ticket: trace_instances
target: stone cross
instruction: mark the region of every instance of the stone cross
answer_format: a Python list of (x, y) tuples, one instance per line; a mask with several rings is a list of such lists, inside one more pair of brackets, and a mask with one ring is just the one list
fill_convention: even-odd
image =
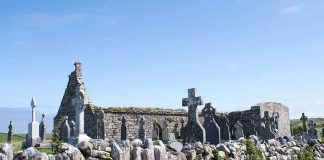
[(144, 141), (146, 138), (146, 126), (145, 122), (146, 124), (144, 116), (142, 116), (139, 121), (140, 125), (139, 133), (138, 134), (138, 138), (144, 142)]
[(277, 133), (278, 131), (278, 123), (279, 113), (275, 112), (273, 112), (272, 119), (271, 128), (274, 133)]
[(153, 122), (153, 127), (152, 140), (159, 140), (160, 139), (159, 135), (159, 131), (156, 120)]
[(46, 139), (46, 128), (45, 119), (45, 115), (43, 112), (42, 116), (42, 120), (39, 126), (39, 133), (42, 143), (45, 143)]
[(244, 137), (243, 126), (238, 120), (234, 125), (234, 129), (235, 137), (237, 140), (242, 137)]
[(210, 103), (206, 103), (204, 109), (203, 107), (202, 113), (204, 117), (204, 121), (203, 126), (206, 132), (206, 141), (212, 144), (217, 145), (220, 141), (220, 128), (216, 122), (215, 123), (216, 109), (210, 105), (212, 104)]
[(276, 137), (274, 133), (272, 132), (271, 127), (272, 122), (273, 124), (273, 120), (270, 116), (269, 118), (269, 111), (264, 111), (264, 116), (261, 120), (262, 123), (264, 123), (264, 128), (262, 125), (261, 130), (260, 136), (263, 140), (274, 139)]
[(185, 129), (184, 127), (183, 139), (183, 143), (194, 143), (200, 141), (201, 143), (205, 143), (206, 141), (206, 135), (205, 130), (201, 124), (198, 118), (198, 114), (197, 109), (198, 105), (202, 105), (203, 103), (203, 101), (201, 97), (196, 97), (195, 94), (196, 89), (194, 88), (190, 89), (188, 89), (188, 98), (183, 98), (182, 101), (182, 106), (188, 106), (188, 124), (187, 122)]
[(36, 120), (35, 109), (37, 105), (35, 98), (32, 98), (31, 102), (32, 112), (32, 123), (31, 121), (28, 125), (28, 137), (27, 146), (32, 146), (36, 145), (36, 144), (39, 140), (37, 139), (41, 138), (39, 136), (39, 124)]
[(318, 132), (316, 128), (317, 127), (317, 123), (313, 120), (310, 120), (308, 124), (309, 127), (308, 134), (307, 138), (310, 139), (318, 139)]
[(125, 117), (123, 115), (122, 119), (121, 130), (121, 140), (126, 140), (127, 138), (127, 121)]
[(69, 143), (70, 136), (71, 138), (70, 133), (70, 128), (68, 120), (68, 116), (65, 116), (65, 120), (62, 127), (61, 132), (61, 139), (62, 141), (67, 143), (68, 141)]
[(300, 119), (303, 123), (303, 132), (306, 133), (307, 133), (307, 118), (304, 113), (302, 113), (302, 117)]
[(77, 89), (75, 90), (75, 94), (73, 99), (72, 102), (72, 103), (75, 107), (76, 117), (76, 127), (75, 131), (74, 136), (77, 136), (81, 134), (84, 134), (84, 110), (85, 110), (87, 105), (89, 104), (89, 100), (86, 94), (81, 81), (79, 79), (78, 82)]
[(8, 129), (7, 142), (11, 144), (12, 142), (13, 131), (12, 130), (12, 121), (10, 121), (9, 124)]

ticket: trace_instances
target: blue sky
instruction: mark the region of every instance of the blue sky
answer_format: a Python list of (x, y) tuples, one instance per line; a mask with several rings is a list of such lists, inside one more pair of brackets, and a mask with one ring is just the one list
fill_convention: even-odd
[(297, 119), (303, 111), (311, 117), (319, 117), (323, 115), (324, 99), (324, 1), (319, 0), (307, 1), (280, 0), (266, 1), (238, 0), (226, 1), (216, 0), (196, 1), (192, 0), (112, 1), (59, 0), (50, 2), (38, 1), (0, 1), (0, 75), (0, 108), (30, 108), (31, 96), (35, 96), (39, 104), (38, 109), (40, 113), (55, 114), (62, 98), (69, 74), (73, 69), (73, 62), (78, 61), (83, 63), (84, 79), (90, 95), (95, 104), (101, 106), (132, 106), (181, 108), (181, 98), (186, 97), (188, 88), (197, 87), (197, 94), (203, 97), (206, 102), (211, 102), (221, 112), (247, 109), (258, 102), (269, 101), (281, 102), (290, 108), (290, 116)]

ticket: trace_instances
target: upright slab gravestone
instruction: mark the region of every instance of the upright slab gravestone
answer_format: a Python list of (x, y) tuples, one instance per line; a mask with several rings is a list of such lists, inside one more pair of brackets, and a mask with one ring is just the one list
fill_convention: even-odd
[(264, 126), (261, 127), (261, 131), (260, 135), (261, 139), (265, 140), (274, 139), (276, 138), (276, 135), (272, 132), (271, 127), (271, 125), (273, 122), (271, 117), (269, 117), (269, 113), (268, 111), (264, 111), (264, 116), (261, 120), (263, 124), (264, 122)]
[(11, 120), (8, 127), (8, 130), (7, 141), (10, 145), (12, 142), (12, 138), (13, 134), (12, 127), (13, 129), (12, 122)]
[(138, 133), (138, 137), (143, 143), (146, 138), (146, 131), (145, 118), (142, 116), (139, 121), (140, 125), (139, 131)]
[(153, 123), (152, 139), (153, 140), (159, 140), (160, 139), (159, 134), (159, 128), (158, 130), (156, 119)]
[(310, 120), (308, 124), (309, 126), (308, 134), (307, 139), (318, 139), (318, 130), (316, 129), (317, 125), (317, 124), (314, 120)]
[(206, 103), (204, 109), (203, 107), (202, 113), (204, 117), (204, 121), (203, 126), (206, 132), (206, 141), (212, 144), (217, 145), (220, 141), (220, 128), (217, 123), (216, 124), (214, 117), (215, 119), (216, 109), (211, 106), (211, 103)]
[(62, 126), (61, 131), (61, 140), (64, 142), (68, 143), (71, 136), (70, 137), (71, 133), (71, 129), (68, 121), (68, 116), (65, 116), (65, 120)]
[(42, 143), (45, 143), (46, 139), (46, 128), (45, 119), (45, 115), (43, 112), (42, 116), (42, 120), (39, 126), (39, 133)]
[(188, 121), (184, 129), (182, 137), (183, 139), (183, 143), (193, 143), (198, 142), (205, 143), (206, 141), (206, 135), (205, 130), (199, 121), (197, 109), (198, 105), (202, 105), (203, 103), (201, 97), (195, 97), (195, 90), (193, 87), (192, 89), (188, 89), (188, 98), (183, 98), (182, 101), (182, 106), (188, 106)]
[(37, 104), (35, 98), (32, 98), (31, 104), (32, 110), (32, 122), (29, 123), (28, 128), (28, 140), (27, 144), (29, 147), (32, 146), (37, 145), (35, 144), (40, 143), (39, 140), (40, 142), (39, 131), (39, 124), (36, 120), (36, 113), (35, 109)]
[(127, 124), (126, 120), (127, 121), (125, 117), (123, 115), (122, 119), (121, 130), (121, 140), (126, 140), (127, 138), (127, 125), (126, 122)]
[(242, 137), (244, 137), (243, 126), (238, 120), (234, 125), (234, 131), (236, 140), (237, 140)]
[(228, 123), (229, 125), (229, 121), (228, 119), (224, 113), (222, 113), (216, 118), (218, 125), (219, 123), (221, 135), (221, 140), (224, 141), (229, 141), (231, 136), (230, 133), (230, 129)]
[(308, 134), (307, 125), (307, 120), (308, 120), (304, 113), (302, 113), (302, 117), (299, 119), (302, 121), (303, 125), (303, 129), (302, 138), (305, 139), (306, 139)]

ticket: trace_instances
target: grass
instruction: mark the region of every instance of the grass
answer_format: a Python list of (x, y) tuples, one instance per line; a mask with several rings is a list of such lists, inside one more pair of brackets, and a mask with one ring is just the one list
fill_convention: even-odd
[[(14, 152), (15, 152), (25, 149), (22, 147), (22, 143), (26, 141), (26, 134), (14, 134), (12, 140), (12, 144)], [(5, 133), (0, 133), (0, 143), (6, 143), (7, 141), (7, 134)], [(46, 137), (46, 142), (51, 142), (52, 134), (50, 133), (48, 133)], [(50, 149), (38, 149), (42, 152), (44, 152), (48, 154), (48, 153), (52, 153), (52, 150)]]
[[(322, 136), (322, 130), (324, 127), (324, 118), (310, 118), (309, 117), (308, 122), (311, 120), (314, 120), (317, 124), (318, 135), (320, 138), (324, 138)], [(297, 133), (300, 133), (302, 131), (303, 125), (302, 121), (299, 119), (294, 119), (290, 120), (290, 122), (292, 125), (295, 131), (294, 130), (295, 134)], [(307, 125), (307, 129), (309, 129), (308, 127)]]

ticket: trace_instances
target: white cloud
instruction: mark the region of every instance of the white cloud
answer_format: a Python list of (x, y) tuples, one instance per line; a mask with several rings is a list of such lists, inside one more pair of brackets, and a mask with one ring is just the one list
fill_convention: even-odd
[(296, 5), (290, 6), (282, 10), (282, 13), (287, 14), (291, 14), (299, 12), (306, 6), (302, 4), (298, 4)]

